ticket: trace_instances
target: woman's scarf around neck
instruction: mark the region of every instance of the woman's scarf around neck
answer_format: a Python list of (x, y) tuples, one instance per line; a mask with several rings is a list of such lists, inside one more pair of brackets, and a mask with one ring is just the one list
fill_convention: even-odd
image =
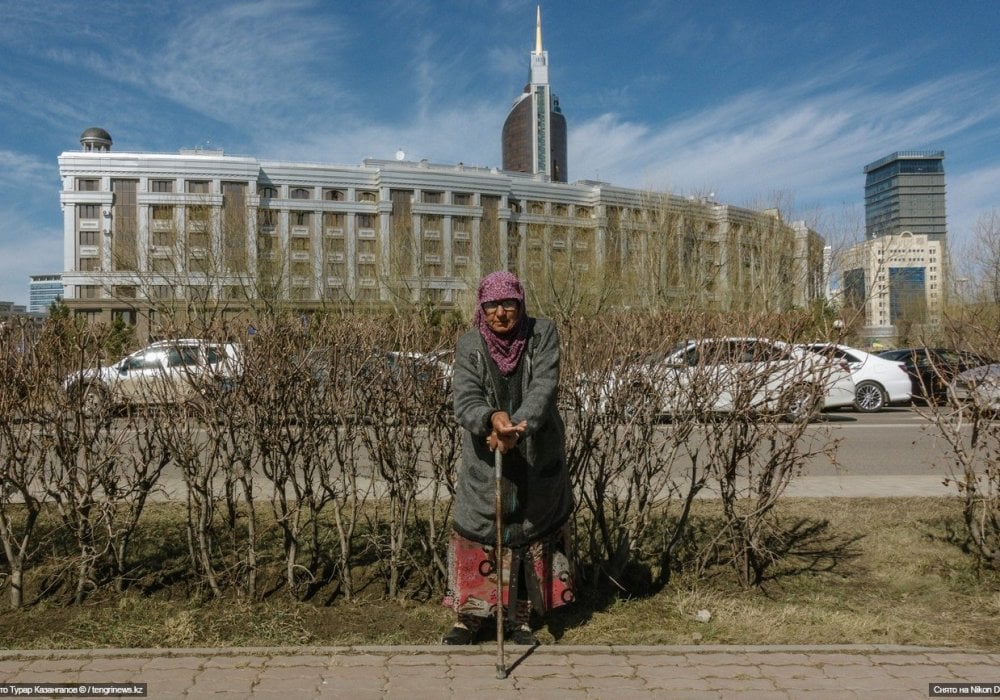
[[(486, 345), (487, 350), (502, 374), (506, 376), (512, 374), (517, 367), (527, 343), (529, 320), (525, 309), (523, 288), (519, 279), (512, 272), (498, 271), (484, 277), (479, 286), (475, 316), (475, 323)], [(498, 302), (507, 299), (515, 299), (519, 302), (520, 310), (517, 326), (505, 335), (496, 334), (489, 326), (482, 305), (487, 302)]]

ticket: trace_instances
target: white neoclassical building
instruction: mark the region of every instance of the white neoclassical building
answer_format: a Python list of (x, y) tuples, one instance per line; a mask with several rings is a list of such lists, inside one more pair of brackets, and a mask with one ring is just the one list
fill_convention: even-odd
[(227, 313), (240, 314), (262, 296), (314, 310), (331, 304), (388, 305), (427, 303), (446, 307), (463, 304), (481, 274), (505, 268), (521, 274), (539, 306), (568, 298), (567, 289), (613, 285), (609, 303), (632, 307), (655, 306), (681, 299), (709, 307), (729, 308), (754, 302), (776, 309), (805, 305), (823, 294), (822, 238), (799, 222), (786, 224), (773, 212), (757, 212), (704, 200), (618, 187), (598, 181), (553, 182), (543, 175), (400, 160), (367, 160), (356, 166), (264, 160), (199, 150), (174, 153), (114, 152), (110, 133), (89, 128), (80, 139), (84, 149), (59, 155), (64, 233), (63, 298), (77, 315), (156, 325), (158, 309), (224, 303)]

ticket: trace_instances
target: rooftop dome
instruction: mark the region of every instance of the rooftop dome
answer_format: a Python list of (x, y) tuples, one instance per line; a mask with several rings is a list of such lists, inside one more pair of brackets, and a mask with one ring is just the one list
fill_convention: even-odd
[(85, 151), (109, 151), (112, 144), (112, 136), (105, 130), (98, 127), (92, 127), (85, 130), (81, 135), (80, 142)]

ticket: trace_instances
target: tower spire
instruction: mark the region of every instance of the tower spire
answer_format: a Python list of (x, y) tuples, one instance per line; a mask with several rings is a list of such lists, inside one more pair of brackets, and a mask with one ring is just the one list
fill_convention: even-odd
[(535, 53), (541, 53), (543, 50), (540, 5), (536, 7), (536, 42)]

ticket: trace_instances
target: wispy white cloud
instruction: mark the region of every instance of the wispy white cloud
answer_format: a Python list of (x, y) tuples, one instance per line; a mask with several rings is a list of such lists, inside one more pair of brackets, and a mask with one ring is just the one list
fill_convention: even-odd
[(895, 91), (864, 86), (814, 93), (797, 84), (773, 91), (748, 91), (684, 119), (658, 124), (628, 121), (610, 113), (571, 127), (570, 174), (588, 178), (599, 172), (600, 179), (625, 184), (683, 190), (714, 188), (721, 200), (736, 203), (756, 198), (763, 191), (778, 189), (792, 191), (801, 202), (859, 198), (863, 185), (862, 166), (881, 154), (914, 148), (944, 148), (971, 128), (991, 124), (1000, 114), (1000, 100), (973, 92), (980, 76), (970, 74), (932, 81)]
[(50, 188), (54, 184), (58, 187), (58, 174), (53, 172), (53, 164), (26, 153), (7, 150), (0, 150), (0, 186), (8, 193), (13, 188), (37, 191), (40, 188)]

